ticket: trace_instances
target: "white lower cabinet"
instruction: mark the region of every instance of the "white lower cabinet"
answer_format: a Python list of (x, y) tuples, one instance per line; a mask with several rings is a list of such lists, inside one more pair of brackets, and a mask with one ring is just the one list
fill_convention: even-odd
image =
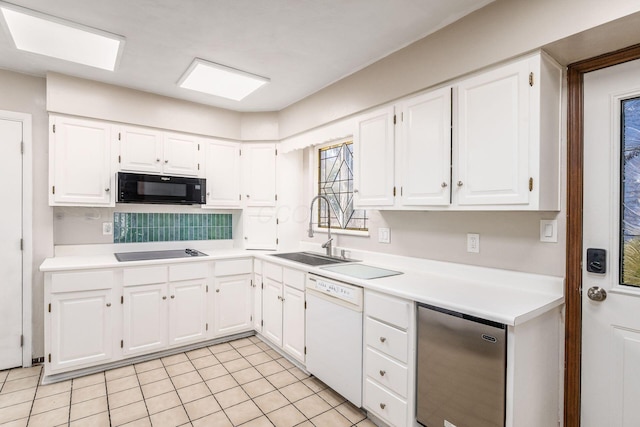
[(216, 261), (214, 285), (215, 291), (213, 295), (214, 304), (214, 336), (220, 336), (253, 330), (251, 290), (252, 281), (251, 274), (253, 270), (251, 257), (244, 259)]
[(365, 290), (364, 308), (365, 312), (364, 329), (365, 350), (364, 355), (364, 408), (391, 426), (403, 427), (414, 424), (409, 422), (415, 415), (415, 304), (411, 301), (371, 291)]
[(45, 346), (47, 371), (55, 373), (68, 371), (107, 362), (113, 358), (114, 342), (113, 334), (115, 317), (112, 312), (116, 309), (113, 292), (114, 276), (112, 271), (79, 271), (70, 273), (59, 273), (45, 277)]
[(206, 277), (199, 279), (169, 283), (169, 346), (176, 346), (204, 340), (206, 337), (208, 326), (206, 323)]
[(253, 314), (252, 318), (254, 330), (259, 333), (262, 333), (262, 285), (263, 281), (262, 276), (262, 262), (259, 260), (254, 260), (254, 277), (251, 284), (252, 290), (251, 288), (253, 307)]
[(168, 343), (167, 330), (167, 316), (166, 285), (164, 283), (136, 286), (128, 286), (123, 288), (123, 351), (123, 355), (134, 355), (148, 353), (166, 348)]
[(304, 363), (305, 355), (305, 272), (265, 262), (262, 266), (262, 335), (297, 360)]

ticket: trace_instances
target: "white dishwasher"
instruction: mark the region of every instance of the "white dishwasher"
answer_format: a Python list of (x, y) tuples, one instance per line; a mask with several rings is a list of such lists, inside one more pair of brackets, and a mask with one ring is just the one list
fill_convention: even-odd
[(306, 369), (357, 407), (362, 407), (362, 371), (363, 289), (359, 287), (332, 279), (329, 279), (309, 273), (306, 288)]

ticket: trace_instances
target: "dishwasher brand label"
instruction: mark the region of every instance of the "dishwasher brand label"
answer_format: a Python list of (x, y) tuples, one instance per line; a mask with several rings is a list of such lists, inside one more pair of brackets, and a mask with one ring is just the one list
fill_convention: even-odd
[(356, 304), (358, 303), (357, 297), (357, 293), (354, 289), (330, 282), (326, 282), (321, 280), (316, 280), (316, 290), (327, 293)]

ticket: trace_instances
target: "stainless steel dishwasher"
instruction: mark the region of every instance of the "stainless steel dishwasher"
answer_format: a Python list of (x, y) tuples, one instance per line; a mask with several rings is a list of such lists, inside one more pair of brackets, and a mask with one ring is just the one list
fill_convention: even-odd
[(506, 347), (506, 325), (427, 305), (418, 304), (417, 402), (417, 421), (426, 427), (504, 427), (505, 419)]

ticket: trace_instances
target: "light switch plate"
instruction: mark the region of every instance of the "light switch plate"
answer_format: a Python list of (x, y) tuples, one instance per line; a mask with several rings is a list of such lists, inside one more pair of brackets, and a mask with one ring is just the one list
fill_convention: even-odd
[(557, 232), (557, 220), (540, 220), (540, 241), (542, 242), (557, 243), (558, 239)]
[(390, 243), (390, 229), (388, 228), (379, 228), (378, 231), (378, 241), (381, 243)]

